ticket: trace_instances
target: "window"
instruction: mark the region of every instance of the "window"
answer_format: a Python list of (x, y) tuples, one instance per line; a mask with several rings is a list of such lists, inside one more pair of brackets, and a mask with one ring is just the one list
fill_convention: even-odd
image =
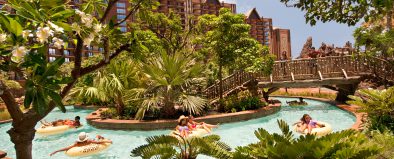
[[(126, 26), (126, 21), (125, 21), (121, 23), (120, 26)], [(120, 21), (119, 20), (119, 22), (120, 22)]]
[(117, 13), (120, 14), (118, 13), (125, 14), (126, 13), (125, 9), (117, 9)]
[(126, 16), (124, 15), (117, 15), (117, 19), (120, 20), (122, 20), (126, 18)]
[(49, 57), (49, 62), (52, 62), (56, 60), (56, 58), (54, 57)]
[(63, 53), (65, 56), (70, 56), (70, 51), (68, 50), (64, 50)]
[(104, 48), (99, 48), (100, 53), (101, 52), (104, 52)]
[(87, 52), (87, 56), (89, 57), (93, 56), (93, 52)]
[(119, 8), (125, 8), (125, 3), (119, 2), (117, 2), (116, 6)]
[(48, 51), (50, 55), (55, 55), (56, 54), (56, 50), (52, 48), (49, 48), (49, 51)]
[(125, 27), (120, 27), (120, 29), (122, 32), (126, 32), (127, 30), (127, 28)]
[(0, 4), (0, 9), (4, 8), (3, 7), (3, 4)]
[(65, 62), (70, 62), (70, 59), (69, 58), (65, 58)]

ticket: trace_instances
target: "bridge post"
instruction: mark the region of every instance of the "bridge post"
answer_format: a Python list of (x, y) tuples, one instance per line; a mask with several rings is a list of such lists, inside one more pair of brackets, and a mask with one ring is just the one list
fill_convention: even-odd
[(347, 102), (345, 101), (349, 100), (348, 95), (354, 95), (355, 91), (356, 92), (359, 82), (352, 84), (344, 84), (336, 85), (338, 89), (338, 91), (337, 96), (335, 100), (341, 102)]

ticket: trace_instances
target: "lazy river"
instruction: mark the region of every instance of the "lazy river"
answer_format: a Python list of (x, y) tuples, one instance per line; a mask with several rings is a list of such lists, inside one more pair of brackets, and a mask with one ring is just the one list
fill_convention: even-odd
[[(296, 98), (275, 98), (282, 102), (282, 108), (278, 113), (261, 118), (235, 123), (221, 124), (219, 128), (214, 129), (213, 133), (221, 136), (221, 140), (228, 144), (233, 148), (240, 146), (244, 146), (254, 142), (258, 141), (253, 132), (259, 128), (263, 128), (272, 133), (279, 133), (280, 130), (277, 124), (277, 119), (284, 119), (289, 125), (299, 120), (303, 114), (310, 114), (312, 118), (320, 121), (324, 121), (331, 124), (334, 132), (350, 128), (355, 123), (356, 119), (353, 115), (334, 106), (327, 103), (314, 100), (303, 99), (308, 102), (308, 106), (289, 107), (286, 103), (286, 101), (296, 100)], [(58, 119), (73, 119), (76, 115), (81, 116), (81, 122), (84, 126), (77, 130), (69, 131), (63, 134), (45, 137), (37, 134), (33, 142), (33, 158), (41, 159), (50, 158), (63, 159), (68, 157), (62, 152), (58, 153), (51, 157), (48, 155), (54, 151), (72, 144), (77, 138), (78, 132), (86, 131), (92, 139), (99, 134), (112, 140), (114, 144), (107, 150), (95, 156), (84, 157), (84, 159), (95, 159), (99, 158), (106, 159), (122, 159), (131, 158), (130, 155), (131, 150), (145, 143), (145, 137), (165, 134), (169, 134), (171, 130), (143, 131), (104, 130), (94, 128), (87, 124), (83, 117), (92, 112), (91, 110), (80, 110), (69, 107), (67, 113), (63, 113), (59, 110), (55, 110), (48, 115), (45, 120), (50, 121)], [(8, 157), (15, 158), (15, 152), (13, 143), (9, 140), (9, 135), (5, 132), (10, 129), (11, 124), (0, 124), (0, 150), (8, 152)], [(204, 155), (198, 158), (205, 158)]]

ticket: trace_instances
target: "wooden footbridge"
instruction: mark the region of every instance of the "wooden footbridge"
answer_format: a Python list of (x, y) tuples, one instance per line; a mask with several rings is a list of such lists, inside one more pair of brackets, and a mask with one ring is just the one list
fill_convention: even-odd
[(265, 75), (261, 73), (257, 73), (237, 72), (223, 79), (223, 90), (220, 91), (219, 82), (218, 82), (204, 90), (206, 97), (212, 102), (217, 100), (220, 96), (219, 92), (223, 92), (222, 95), (225, 96), (239, 91), (243, 89), (248, 89), (252, 92), (261, 92), (266, 99), (268, 95), (280, 88), (289, 88), (312, 87), (317, 86), (324, 87), (338, 91), (338, 94), (336, 100), (341, 101), (347, 100), (347, 96), (355, 93), (358, 85), (361, 81), (367, 78), (378, 78), (384, 81), (393, 82), (394, 80), (394, 62), (376, 58), (368, 58), (368, 59), (361, 57), (348, 55), (346, 56), (334, 56), (311, 59), (302, 59), (282, 61), (276, 61), (271, 75)]

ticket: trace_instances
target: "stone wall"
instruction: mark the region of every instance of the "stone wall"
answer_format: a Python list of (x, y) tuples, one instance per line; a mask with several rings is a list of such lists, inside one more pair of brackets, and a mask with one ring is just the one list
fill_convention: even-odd
[[(177, 120), (162, 120), (148, 121), (128, 120), (100, 119), (100, 112), (106, 110), (102, 108), (90, 114), (86, 118), (87, 122), (91, 125), (97, 128), (104, 129), (110, 129), (133, 130), (150, 130), (167, 129), (171, 129), (175, 128), (177, 124)], [(202, 122), (211, 123), (209, 124), (227, 123), (243, 121), (262, 117), (270, 115), (275, 113), (279, 111), (281, 107), (281, 103), (276, 103), (257, 110), (251, 110), (233, 113), (218, 114), (195, 118), (195, 121)]]

